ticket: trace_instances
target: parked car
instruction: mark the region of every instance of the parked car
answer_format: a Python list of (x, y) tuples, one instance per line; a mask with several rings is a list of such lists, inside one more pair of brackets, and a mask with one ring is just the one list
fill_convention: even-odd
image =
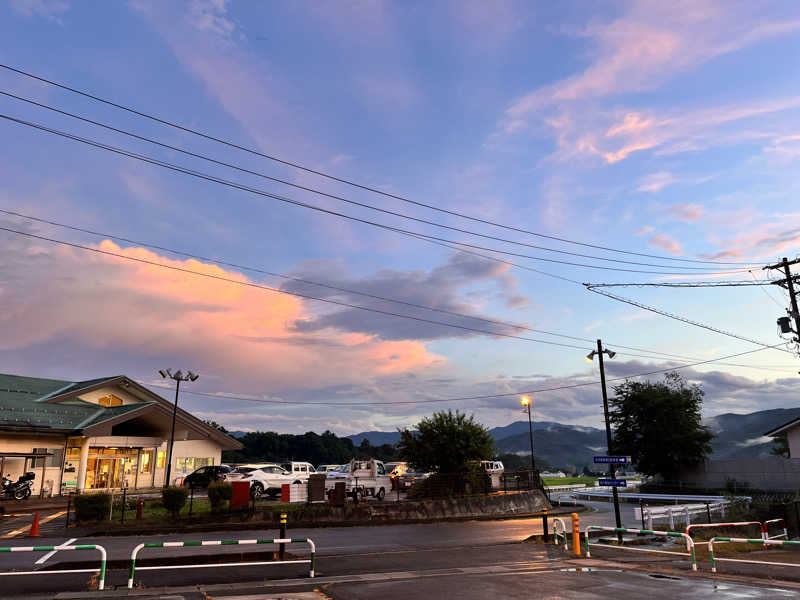
[(407, 491), (415, 484), (420, 481), (428, 478), (432, 474), (428, 472), (408, 471), (398, 477), (398, 481), (399, 489), (402, 491)]
[(231, 467), (227, 465), (213, 465), (199, 468), (183, 479), (183, 486), (190, 488), (206, 488), (212, 482), (224, 480), (231, 471)]
[(325, 464), (320, 466), (316, 467), (316, 473), (326, 473), (333, 472), (337, 471), (341, 469), (342, 465), (336, 464)]
[(489, 475), (502, 475), (504, 472), (504, 466), (501, 461), (489, 460), (484, 460), (480, 463)]
[(397, 483), (400, 476), (408, 471), (408, 462), (391, 462), (389, 463), (385, 463), (385, 468), (390, 477), (392, 486), (392, 490), (397, 489)]
[(310, 474), (316, 473), (316, 470), (314, 466), (307, 462), (287, 462), (280, 465), (295, 476), (295, 478), (301, 481), (307, 481)]
[(291, 473), (279, 465), (269, 463), (258, 465), (242, 465), (228, 475), (226, 481), (249, 481), (251, 486), (251, 493), (255, 498), (259, 498), (265, 494), (274, 497), (281, 493), (282, 484), (300, 483), (301, 481)]
[(345, 493), (351, 495), (354, 502), (358, 503), (367, 496), (372, 496), (382, 501), (391, 485), (384, 463), (375, 459), (367, 460), (352, 459), (349, 464), (343, 466), (341, 471), (329, 473), (326, 482), (326, 486), (329, 496), (333, 493), (336, 483), (341, 481), (345, 482)]

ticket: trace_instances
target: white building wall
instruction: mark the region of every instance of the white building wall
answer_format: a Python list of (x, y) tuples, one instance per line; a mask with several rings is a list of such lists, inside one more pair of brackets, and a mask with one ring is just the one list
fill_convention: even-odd
[[(191, 460), (187, 466), (187, 461), (181, 459), (211, 459), (209, 464), (218, 465), (221, 463), (221, 456), (222, 450), (218, 443), (208, 440), (184, 440), (174, 442), (171, 480), (173, 484), (180, 484), (185, 476), (191, 473), (197, 466), (198, 461), (194, 461), (196, 465), (192, 466)], [(167, 451), (167, 444), (165, 443), (162, 450)]]
[[(63, 452), (66, 437), (60, 438), (49, 436), (29, 436), (23, 437), (9, 436), (0, 439), (0, 451), (7, 452), (21, 452), (30, 453), (35, 448), (47, 448), (48, 452), (58, 451)], [(27, 460), (28, 470), (35, 472), (36, 477), (33, 483), (32, 494), (37, 496), (40, 492), (43, 480), (45, 485), (45, 495), (59, 494), (60, 490), (61, 465), (45, 468), (44, 478), (42, 478), (42, 467), (31, 468), (31, 460)], [(24, 473), (25, 458), (5, 458), (3, 474), (14, 481)], [(63, 462), (63, 453), (60, 458)]]
[(790, 458), (800, 458), (800, 426), (791, 428), (787, 432), (787, 439), (790, 451)]

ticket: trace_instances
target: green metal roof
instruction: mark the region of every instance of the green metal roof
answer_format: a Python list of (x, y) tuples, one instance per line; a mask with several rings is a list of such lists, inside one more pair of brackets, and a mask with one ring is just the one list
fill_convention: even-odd
[(96, 404), (78, 401), (77, 403), (48, 403), (41, 401), (53, 396), (78, 391), (116, 378), (110, 377), (78, 382), (0, 374), (0, 429), (50, 429), (60, 432), (74, 431), (88, 427), (137, 409), (155, 404), (151, 402), (115, 407), (103, 407)]

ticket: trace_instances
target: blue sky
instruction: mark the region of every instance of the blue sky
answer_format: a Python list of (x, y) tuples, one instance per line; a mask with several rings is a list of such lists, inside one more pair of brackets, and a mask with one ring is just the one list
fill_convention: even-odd
[[(0, 90), (303, 186), (437, 223), (518, 242), (600, 257), (660, 264), (655, 268), (561, 255), (381, 214), (157, 147), (3, 96), (0, 112), (349, 215), (429, 235), (520, 254), (640, 270), (693, 265), (721, 271), (734, 267), (668, 260), (678, 258), (765, 264), (796, 253), (800, 222), (796, 168), (800, 157), (799, 8), (783, 2), (608, 2), (587, 13), (586, 3), (444, 2), (237, 3), (224, 1), (93, 3), (58, 0), (12, 0), (0, 8), (1, 62), (272, 155), (416, 201), (526, 230), (661, 257), (643, 258), (553, 241), (437, 212), (323, 178), (203, 139), (0, 69)], [(592, 342), (563, 339), (311, 286), (145, 248), (145, 243), (449, 311), (585, 338), (707, 360), (759, 347), (684, 324), (587, 292), (582, 286), (528, 270), (532, 268), (580, 282), (655, 282), (688, 277), (589, 269), (500, 254), (493, 260), (192, 178), (4, 120), (0, 124), (0, 208), (130, 239), (124, 243), (6, 215), (3, 226), (167, 265), (430, 319), (573, 344), (567, 349), (366, 313), (3, 233), (4, 340), (0, 349), (6, 372), (77, 379), (121, 372), (155, 387), (159, 367), (193, 368), (202, 374), (193, 388), (219, 397), (184, 395), (183, 406), (234, 429), (356, 432), (411, 424), (435, 408), (463, 408), (491, 426), (520, 419), (516, 396), (438, 404), (410, 402), (554, 387), (597, 379), (597, 369), (582, 360)], [(711, 289), (617, 288), (622, 295), (769, 344), (780, 342), (774, 324), (787, 302), (779, 287)], [(707, 389), (705, 415), (794, 405), (795, 356), (767, 351), (682, 371)], [(598, 385), (536, 394), (536, 418), (596, 426), (602, 417)], [(677, 363), (620, 354), (608, 366), (612, 378), (665, 368)], [(764, 275), (745, 273), (697, 277), (747, 280)], [(280, 404), (298, 402), (359, 403), (351, 407)], [(232, 400), (230, 394), (279, 403)]]

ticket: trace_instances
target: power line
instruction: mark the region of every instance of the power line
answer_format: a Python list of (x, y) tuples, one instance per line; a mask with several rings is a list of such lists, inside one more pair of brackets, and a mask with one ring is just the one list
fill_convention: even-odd
[[(647, 274), (687, 276), (686, 272), (654, 271), (592, 265), (533, 256), (451, 240), (383, 224), (303, 202), (231, 181), (155, 158), (140, 154), (45, 126), (0, 113), (0, 118), (101, 149), (208, 181), (277, 200), (319, 212), (407, 235), (411, 235), (481, 250), (534, 260), (579, 267), (611, 271)], [(705, 275), (724, 274), (733, 274), (746, 271), (743, 268), (738, 270), (704, 273)]]
[(298, 163), (267, 154), (171, 121), (108, 100), (101, 97), (1, 63), (0, 67), (18, 74), (130, 113), (202, 138), (254, 155), (334, 181), (410, 204), (472, 221), (538, 237), (575, 245), (623, 254), (681, 262), (724, 265), (747, 265), (751, 263), (702, 260), (671, 257), (616, 249), (600, 245), (576, 241), (565, 238), (539, 233), (450, 210), (424, 203), (401, 196), (304, 166)]
[(587, 350), (586, 347), (504, 333), (485, 330), (398, 313), (310, 295), (281, 289), (253, 282), (241, 281), (226, 277), (161, 263), (88, 246), (4, 227), (0, 227), (0, 231), (4, 231), (31, 238), (71, 247), (82, 250), (175, 271), (239, 285), (331, 304), (343, 307), (367, 311), (379, 314), (464, 330), (499, 337), (518, 339), (551, 345), (583, 350)]
[(589, 288), (616, 287), (659, 287), (682, 288), (703, 288), (726, 287), (743, 287), (766, 286), (774, 283), (769, 280), (757, 281), (735, 280), (733, 281), (706, 281), (684, 282), (644, 282), (622, 283), (583, 283)]
[[(323, 401), (319, 402), (305, 401), (292, 401), (276, 399), (266, 399), (223, 393), (200, 392), (187, 389), (186, 393), (220, 400), (224, 399), (256, 402), (269, 404), (292, 405), (314, 405), (347, 407), (356, 406), (395, 405), (409, 405), (484, 400), (572, 389), (600, 384), (599, 379), (587, 382), (504, 393), (453, 398), (429, 398), (417, 400), (399, 401), (341, 402)], [(716, 362), (751, 354), (771, 348), (779, 349), (778, 345), (755, 349), (712, 359), (624, 376), (607, 379), (607, 382), (620, 381), (679, 370)], [(167, 387), (139, 382), (143, 385), (153, 385), (153, 387)]]
[(761, 346), (765, 348), (775, 348), (788, 353), (793, 354), (790, 350), (769, 345), (765, 343), (730, 332), (708, 325), (644, 304), (640, 302), (609, 293), (596, 288), (589, 283), (586, 287), (589, 291), (605, 296), (614, 300), (628, 304), (644, 310), (656, 313), (684, 323), (730, 337)]
[[(164, 246), (76, 226), (0, 208), (0, 213), (73, 231), (160, 251), (187, 258), (241, 270), (254, 272), (291, 281), (370, 298), (462, 318), (471, 319), (505, 327), (514, 330), (520, 330), (584, 342), (593, 343), (592, 339), (538, 329), (510, 322), (467, 314), (378, 295), (274, 272), (261, 268), (241, 264), (175, 249)], [(649, 359), (677, 358), (687, 360), (701, 360), (696, 358), (614, 343), (610, 343), (613, 347), (654, 354), (659, 356), (648, 356), (626, 352), (618, 352), (623, 355)], [(731, 366), (749, 368), (760, 370), (782, 370), (760, 365), (732, 364), (728, 363), (724, 366)], [(786, 366), (786, 368), (795, 371), (794, 367)]]
[(0, 94), (87, 123), (142, 141), (218, 165), (284, 185), (385, 214), (444, 229), (495, 241), (571, 256), (624, 264), (665, 268), (675, 268), (698, 271), (711, 271), (716, 267), (700, 267), (662, 264), (618, 259), (561, 250), (486, 234), (444, 224), (367, 204), (272, 176), (237, 165), (150, 138), (79, 115), (5, 91), (0, 90)]

